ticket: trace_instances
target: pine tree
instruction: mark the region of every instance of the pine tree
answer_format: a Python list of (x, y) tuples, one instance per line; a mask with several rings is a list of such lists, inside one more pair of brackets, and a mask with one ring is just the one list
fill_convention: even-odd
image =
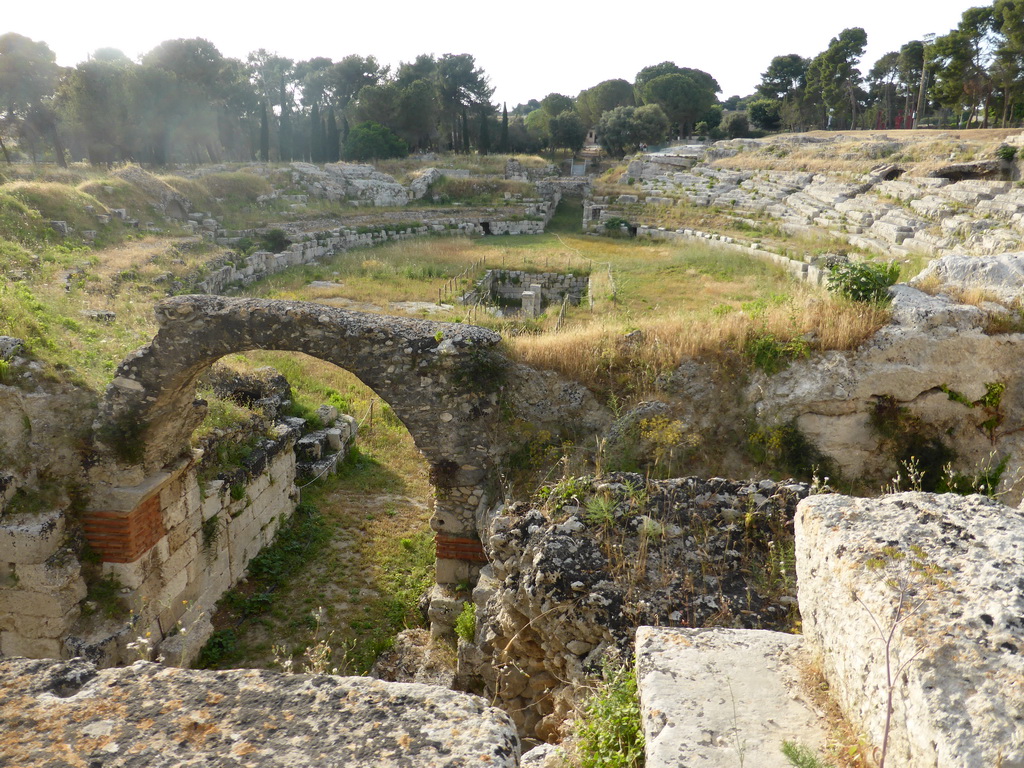
[(507, 107), (505, 103), (503, 102), (501, 131), (499, 141), (499, 152), (505, 154), (509, 153), (509, 131)]
[(465, 108), (462, 109), (462, 138), (463, 152), (467, 155), (470, 151), (470, 144), (467, 112)]
[(268, 116), (265, 101), (261, 105), (260, 143), (260, 160), (263, 162), (269, 162), (269, 143), (270, 145)]

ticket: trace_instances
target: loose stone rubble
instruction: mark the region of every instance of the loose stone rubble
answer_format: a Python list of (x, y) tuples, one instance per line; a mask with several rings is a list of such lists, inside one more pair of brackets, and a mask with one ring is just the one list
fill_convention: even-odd
[(282, 674), (258, 670), (187, 671), (139, 661), (128, 668), (98, 670), (83, 660), (61, 661), (0, 660), (0, 674), (5, 682), (0, 691), (0, 764), (44, 768), (72, 765), (103, 766), (107, 768), (166, 768), (182, 766), (320, 766), (332, 768), (516, 768), (521, 747), (509, 717), (477, 697), (434, 686), (383, 682), (366, 678)]
[(1024, 767), (1024, 513), (985, 497), (904, 493), (870, 500), (834, 495), (815, 495), (799, 503), (796, 521), (796, 554), (800, 607), (805, 637), (821, 664), (833, 694), (856, 731), (863, 731), (878, 749), (884, 748), (887, 702), (893, 706), (886, 765), (898, 768), (983, 766)]

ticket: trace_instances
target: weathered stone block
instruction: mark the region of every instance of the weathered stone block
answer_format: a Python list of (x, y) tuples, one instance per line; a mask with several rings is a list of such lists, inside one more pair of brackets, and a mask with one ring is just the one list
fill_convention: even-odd
[(64, 511), (50, 511), (34, 514), (11, 515), (0, 522), (0, 561), (8, 563), (42, 563), (55, 553), (63, 537), (65, 526)]
[(63, 644), (59, 639), (27, 636), (11, 631), (1, 631), (0, 636), (0, 655), (11, 657), (23, 657), (27, 659), (54, 659), (61, 658), (63, 654)]
[(796, 517), (796, 548), (800, 607), (806, 639), (821, 659), (826, 678), (849, 720), (880, 749), (885, 727), (887, 699), (894, 705), (886, 766), (902, 767), (1024, 766), (1024, 701), (1019, 694), (1024, 676), (1024, 594), (1018, 582), (1024, 567), (1024, 513), (983, 497), (906, 493), (874, 499), (857, 499), (835, 495), (816, 495), (801, 502)]
[(761, 630), (655, 628), (639, 627), (636, 634), (637, 677), (646, 746), (646, 765), (650, 768), (667, 768), (684, 765), (690, 768), (715, 768), (747, 761), (761, 768), (784, 768), (791, 764), (781, 751), (782, 742), (788, 740), (816, 750), (825, 745), (825, 732), (819, 717), (800, 683), (801, 666), (807, 662), (800, 637)]
[[(57, 768), (61, 754), (91, 754), (105, 746), (117, 745), (118, 753), (152, 768), (224, 761), (226, 754), (240, 752), (248, 763), (268, 765), (374, 766), (378, 768), (434, 768), (441, 766), (513, 768), (519, 763), (520, 745), (513, 724), (505, 713), (487, 706), (481, 698), (435, 686), (393, 683), (365, 678), (295, 675), (245, 669), (220, 672), (184, 670), (139, 661), (130, 668), (98, 670), (80, 659), (69, 663), (10, 660), (0, 663), (0, 675), (12, 684), (0, 687), (0, 724), (7, 732), (16, 726), (24, 738), (7, 740), (0, 752), (7, 764)], [(95, 707), (99, 701), (122, 715), (111, 720), (109, 712)], [(183, 738), (183, 728), (201, 735), (194, 739)], [(176, 702), (170, 711), (159, 711), (162, 702)], [(218, 734), (232, 734), (227, 748)], [(210, 708), (210, 700), (218, 701), (215, 714)]]

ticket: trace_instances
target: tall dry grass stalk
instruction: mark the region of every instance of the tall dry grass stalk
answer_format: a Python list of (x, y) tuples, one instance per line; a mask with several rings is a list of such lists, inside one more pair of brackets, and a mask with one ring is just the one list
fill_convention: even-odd
[(640, 325), (627, 325), (623, 319), (609, 319), (570, 326), (557, 333), (518, 336), (507, 341), (507, 347), (514, 358), (533, 367), (555, 370), (600, 392), (608, 392), (625, 386), (633, 395), (642, 395), (651, 389), (658, 375), (672, 371), (684, 360), (695, 358), (723, 359), (737, 356), (754, 334), (770, 334), (782, 342), (802, 337), (814, 351), (854, 349), (878, 330), (889, 318), (888, 308), (848, 301), (807, 291), (759, 311), (732, 310), (727, 312), (693, 313), (649, 320)]

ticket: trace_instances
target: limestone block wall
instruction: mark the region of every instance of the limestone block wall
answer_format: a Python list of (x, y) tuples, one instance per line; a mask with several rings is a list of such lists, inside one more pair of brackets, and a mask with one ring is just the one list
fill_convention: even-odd
[(84, 655), (103, 664), (123, 663), (139, 656), (126, 648), (136, 637), (148, 637), (155, 650), (167, 636), (176, 635), (183, 626), (189, 630), (187, 647), (175, 647), (172, 663), (188, 663), (212, 631), (208, 617), (220, 596), (243, 576), (251, 559), (272, 540), (280, 524), (291, 515), (296, 502), (294, 433), (288, 432), (256, 473), (199, 484), (196, 461), (188, 461), (174, 471), (159, 474), (141, 494), (146, 497), (135, 508), (154, 510), (159, 537), (139, 553), (118, 543), (109, 532), (103, 539), (93, 525), (94, 512), (85, 513), (86, 536), (103, 557), (102, 573), (117, 580), (131, 609), (130, 627), (84, 619), (73, 631), (61, 656)]
[(535, 290), (538, 285), (542, 304), (560, 303), (567, 295), (571, 303), (578, 304), (583, 296), (589, 289), (589, 276), (554, 273), (532, 273), (519, 270), (489, 270), (477, 285), (475, 293), (479, 295), (494, 297), (505, 300), (521, 300), (524, 291)]
[[(432, 235), (465, 235), (469, 236), (542, 234), (556, 207), (558, 201), (539, 200), (526, 205), (524, 209), (526, 218), (504, 218), (506, 214), (477, 214), (472, 217), (434, 217), (418, 226), (391, 227), (385, 226), (372, 230), (340, 228), (326, 235), (290, 245), (287, 250), (275, 254), (263, 251), (254, 253), (236, 262), (222, 263), (200, 279), (184, 282), (172, 287), (178, 292), (185, 290), (196, 293), (220, 294), (229, 286), (245, 285), (295, 266), (311, 264), (325, 258), (357, 248), (371, 247), (385, 243)], [(237, 233), (220, 230), (216, 242), (226, 245), (234, 244)]]
[(62, 656), (62, 641), (80, 614), (80, 601), (86, 596), (86, 587), (77, 558), (66, 546), (66, 513), (63, 508), (40, 513), (7, 515), (0, 522), (0, 656), (57, 657)]

